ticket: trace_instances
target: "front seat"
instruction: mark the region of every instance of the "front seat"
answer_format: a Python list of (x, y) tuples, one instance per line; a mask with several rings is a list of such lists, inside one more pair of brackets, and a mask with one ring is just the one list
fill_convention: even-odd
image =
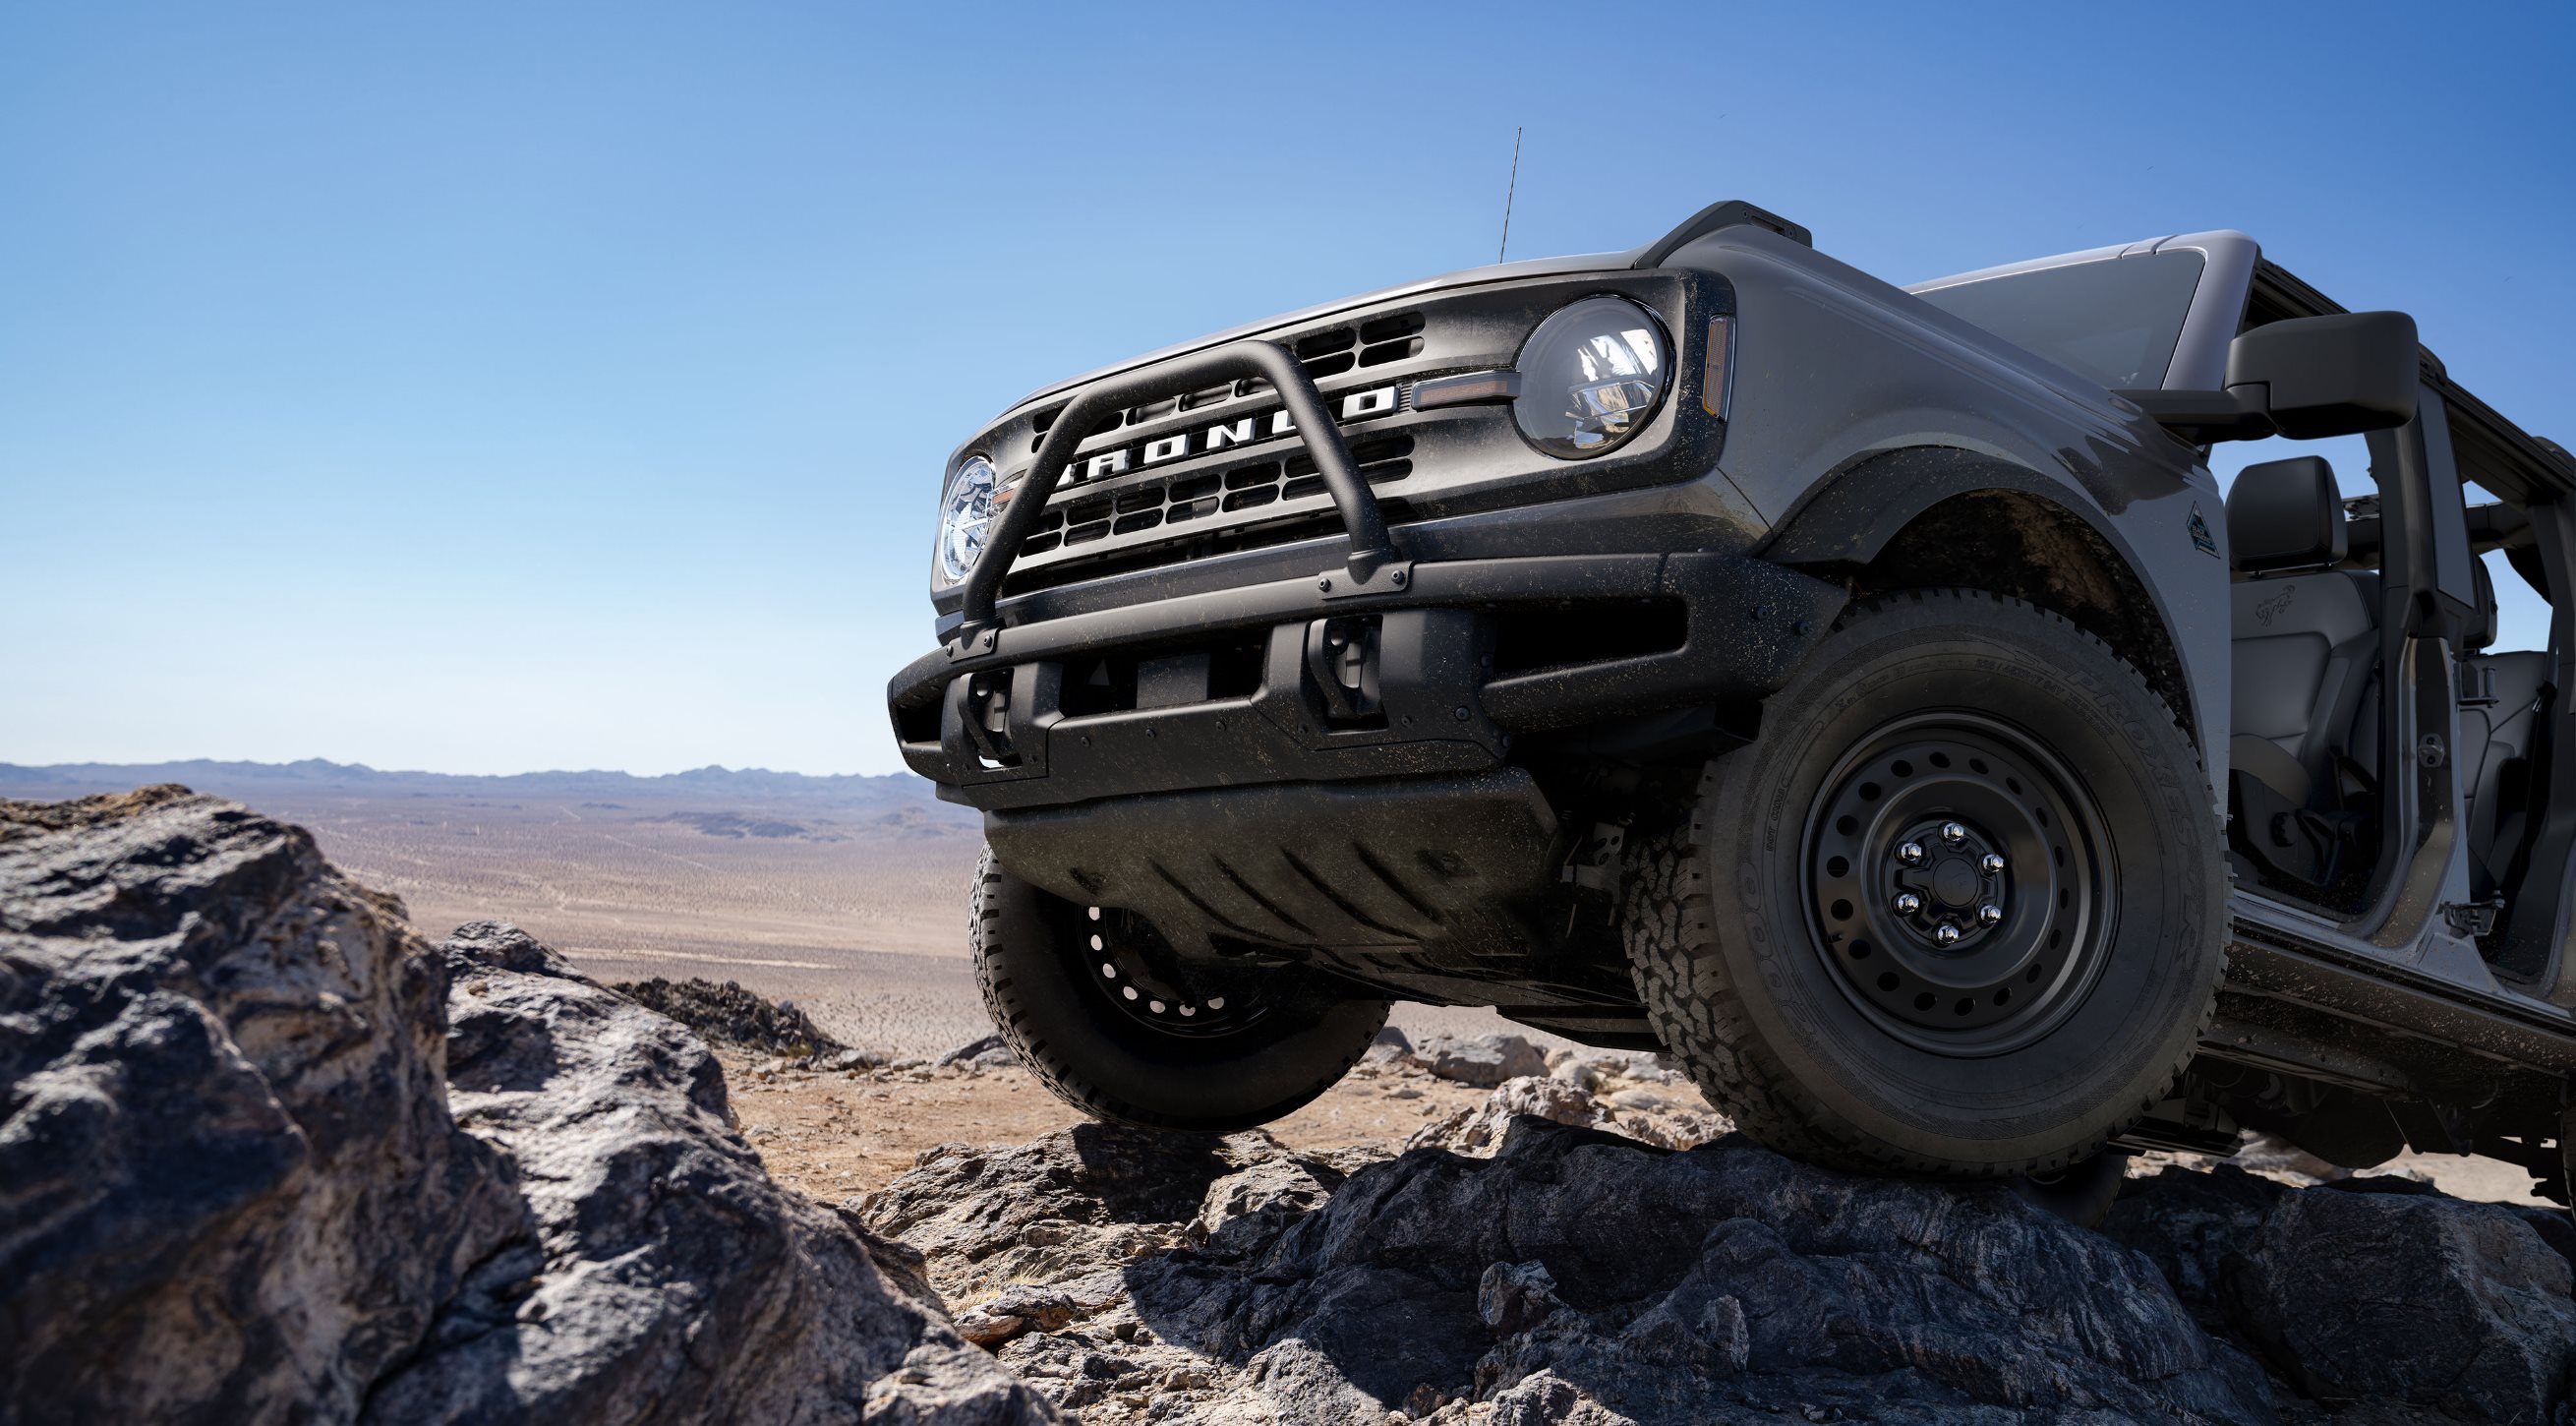
[(2334, 881), (2365, 836), (2374, 797), (2367, 796), (2376, 750), (2356, 748), (2351, 735), (2379, 653), (2376, 574), (2335, 569), (2347, 554), (2348, 533), (2338, 485), (2327, 460), (2305, 455), (2246, 467), (2226, 497), (2227, 522), (2234, 563), (2230, 763), (2231, 841), (2276, 882), (2286, 879), (2294, 890), (2316, 893)]
[(2488, 568), (2483, 558), (2473, 565), (2479, 607), (2462, 658), (2461, 764), (2473, 890), (2482, 901), (2508, 886), (2528, 828), (2535, 744), (2543, 726), (2544, 710), (2554, 696), (2549, 655), (2539, 651), (2484, 652), (2498, 635), (2498, 600)]

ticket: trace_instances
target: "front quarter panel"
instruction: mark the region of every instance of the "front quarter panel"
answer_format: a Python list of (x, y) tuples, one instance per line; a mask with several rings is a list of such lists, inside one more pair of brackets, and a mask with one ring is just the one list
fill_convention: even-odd
[[(2223, 506), (2213, 477), (2194, 452), (2096, 384), (1947, 315), (1887, 283), (1758, 229), (1732, 229), (1688, 247), (1674, 261), (1709, 267), (1727, 277), (1737, 296), (1735, 380), (1724, 472), (1775, 528), (1765, 554), (1788, 563), (1864, 563), (1918, 513), (1943, 499), (1978, 488), (2011, 489), (2052, 501), (2092, 528), (2135, 571), (2176, 651), (2192, 706), (2181, 711), (2199, 734), (2211, 787), (2223, 787), (2230, 672)], [(1887, 460), (1896, 452), (1939, 452), (1949, 459), (1917, 463)]]

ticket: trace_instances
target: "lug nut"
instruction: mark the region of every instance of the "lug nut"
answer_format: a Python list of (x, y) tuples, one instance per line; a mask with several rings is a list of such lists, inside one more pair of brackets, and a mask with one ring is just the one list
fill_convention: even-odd
[(1977, 916), (1980, 923), (1989, 927), (1999, 924), (2004, 914), (2001, 907), (1993, 903), (1985, 903), (1978, 908)]
[(1966, 828), (1961, 824), (1956, 822), (1947, 822), (1940, 828), (1940, 836), (1946, 844), (1956, 845), (1964, 841), (1967, 834)]
[(1990, 875), (2002, 873), (2006, 866), (2005, 860), (2000, 854), (1990, 852), (1981, 859), (1980, 867), (1983, 872)]
[(1910, 916), (1917, 914), (1922, 908), (1921, 898), (1912, 892), (1902, 892), (1895, 897), (1892, 906), (1897, 915)]
[(1899, 845), (1895, 852), (1896, 859), (1907, 865), (1918, 865), (1924, 860), (1925, 854), (1923, 847), (1919, 843), (1908, 841)]
[(1934, 934), (1935, 943), (1945, 947), (1955, 945), (1962, 935), (1958, 927), (1945, 923), (1937, 928)]

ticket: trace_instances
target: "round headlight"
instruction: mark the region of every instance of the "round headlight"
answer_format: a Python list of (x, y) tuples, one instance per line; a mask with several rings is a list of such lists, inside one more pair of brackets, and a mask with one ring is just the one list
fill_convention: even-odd
[(937, 549), (939, 568), (949, 583), (963, 580), (982, 553), (991, 527), (998, 518), (996, 497), (1000, 484), (998, 475), (986, 459), (980, 455), (969, 458), (951, 480), (942, 501)]
[(1515, 364), (1523, 384), (1513, 409), (1521, 432), (1541, 450), (1562, 458), (1586, 458), (1614, 450), (1641, 430), (1659, 406), (1669, 384), (1670, 352), (1660, 321), (1640, 305), (1619, 297), (1599, 296), (1574, 301), (1546, 318), (1527, 339)]

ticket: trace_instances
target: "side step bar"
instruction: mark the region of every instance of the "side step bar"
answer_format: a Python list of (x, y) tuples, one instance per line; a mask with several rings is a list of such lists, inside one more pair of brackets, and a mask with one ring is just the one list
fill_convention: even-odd
[[(2285, 1002), (2350, 1023), (2372, 1037), (2394, 1043), (2429, 1041), (2449, 1058), (2465, 1056), (2503, 1067), (2562, 1079), (2576, 1074), (2576, 1024), (2556, 1008), (2481, 996), (2404, 967), (2374, 961), (2241, 917), (2233, 922), (2227, 991)], [(2213, 1043), (2211, 1050), (2226, 1055), (2228, 1046)]]

